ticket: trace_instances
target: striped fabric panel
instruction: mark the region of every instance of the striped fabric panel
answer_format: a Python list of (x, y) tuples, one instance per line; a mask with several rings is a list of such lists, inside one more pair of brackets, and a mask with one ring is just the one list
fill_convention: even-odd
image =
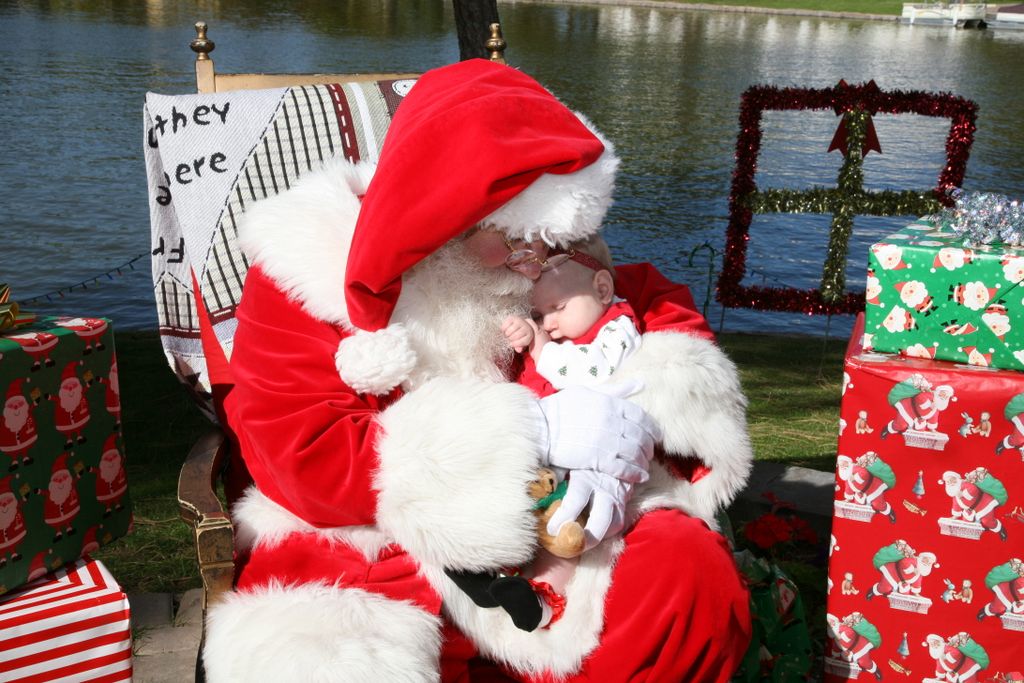
[(329, 86), (307, 86), (288, 89), (283, 97), (278, 111), (244, 165), (228, 198), (201, 270), (204, 300), (214, 323), (232, 316), (240, 297), (248, 263), (236, 243), (239, 218), (252, 203), (287, 190), (304, 174), (326, 159), (341, 153), (342, 138)]
[(116, 582), (99, 562), (84, 558), (70, 566), (49, 575), (4, 598), (0, 606), (0, 681), (131, 681), (131, 650), (130, 613), (126, 597)]
[(155, 295), (159, 313), (161, 333), (171, 332), (177, 336), (190, 336), (199, 337), (198, 321), (195, 312), (194, 300), (190, 287), (176, 278), (172, 273), (163, 272), (155, 289)]
[[(214, 324), (233, 317), (249, 264), (237, 244), (238, 224), (243, 213), (252, 203), (287, 190), (305, 173), (315, 168), (326, 159), (342, 155), (352, 160), (376, 160), (387, 129), (400, 98), (386, 100), (382, 88), (390, 88), (392, 81), (296, 87), (289, 89), (283, 97), (279, 109), (245, 163), (225, 204), (219, 223), (200, 271), (204, 301)], [(190, 310), (189, 329), (194, 329)]]

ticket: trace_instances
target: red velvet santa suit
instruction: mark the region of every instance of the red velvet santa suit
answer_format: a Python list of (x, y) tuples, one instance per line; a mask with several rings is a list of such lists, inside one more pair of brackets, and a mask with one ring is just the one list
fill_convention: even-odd
[[(668, 282), (649, 267), (625, 268), (623, 296), (634, 306), (645, 333), (642, 348), (616, 371), (617, 378), (642, 380), (645, 390), (633, 398), (660, 425), (666, 457), (698, 457), (711, 471), (694, 484), (675, 479), (664, 465), (652, 462), (650, 482), (637, 486), (627, 512), (628, 532), (585, 553), (567, 592), (567, 613), (552, 628), (529, 633), (516, 629), (502, 611), (479, 609), (444, 576), (444, 568), (479, 570), (526, 564), (537, 546), (528, 488), (543, 454), (534, 394), (520, 385), (474, 376), (415, 376), (426, 349), (394, 362), (415, 378), (405, 390), (357, 390), (340, 377), (353, 368), (345, 345), (355, 338), (345, 300), (345, 261), (369, 170), (338, 164), (303, 178), (291, 191), (250, 209), (241, 239), (252, 260), (238, 317), (231, 364), (233, 384), (224, 409), (256, 486), (233, 508), (239, 546), (249, 549), (233, 595), (210, 610), (205, 656), (209, 681), (267, 678), (365, 681), (575, 680), (726, 681), (749, 641), (748, 598), (723, 539), (706, 525), (746, 481), (751, 453), (745, 430), (744, 402), (734, 368), (713, 342), (686, 289)], [(500, 221), (515, 232), (514, 216)]]

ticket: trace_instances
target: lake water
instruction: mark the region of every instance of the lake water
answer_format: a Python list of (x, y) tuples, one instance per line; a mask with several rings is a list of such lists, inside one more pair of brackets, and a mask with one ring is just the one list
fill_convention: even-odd
[[(302, 13), (284, 1), (109, 1), (102, 3), (39, 0), (35, 2), (0, 2), (0, 161), (0, 276), (22, 300), (87, 280), (86, 289), (40, 299), (30, 307), (37, 311), (111, 316), (119, 329), (155, 327), (148, 257), (117, 273), (103, 274), (150, 250), (143, 150), (142, 108), (144, 92), (194, 93), (193, 56), (188, 47), (195, 19), (208, 20), (217, 68), (226, 71), (421, 71), (459, 58), (450, 4), (434, 1), (325, 1), (302, 3)], [(1024, 87), (1024, 32), (969, 31), (878, 22), (621, 7), (500, 3), (509, 62), (537, 77), (572, 107), (587, 113), (615, 144), (624, 161), (606, 234), (619, 261), (650, 260), (674, 278), (690, 283), (700, 305), (708, 288), (708, 250), (690, 253), (706, 241), (720, 253), (724, 244), (740, 95), (752, 84), (819, 88), (874, 79), (882, 89), (948, 91), (977, 101), (981, 110), (964, 188), (1024, 196)], [(758, 184), (788, 188), (834, 184), (841, 157), (825, 153), (838, 119), (828, 113), (766, 115)], [(830, 216), (775, 215), (755, 217), (748, 254), (748, 282), (813, 288), (820, 278)], [(932, 188), (943, 161), (947, 121), (923, 116), (875, 116), (883, 155), (870, 154), (864, 165), (868, 188)], [(727, 311), (726, 330), (822, 333), (827, 321), (796, 314)], [(862, 290), (868, 244), (906, 222), (899, 218), (858, 219), (850, 248), (848, 287)], [(831, 320), (833, 334), (849, 328), (849, 317)], [(708, 316), (717, 326), (721, 312), (713, 303)]]

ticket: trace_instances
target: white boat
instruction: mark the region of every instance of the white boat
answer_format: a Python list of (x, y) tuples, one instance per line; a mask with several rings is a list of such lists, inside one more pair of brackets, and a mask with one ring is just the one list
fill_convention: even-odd
[(905, 3), (902, 7), (901, 23), (933, 25), (944, 25), (960, 27), (983, 27), (986, 10), (986, 4), (948, 3)]
[(1024, 4), (1008, 6), (1001, 6), (996, 13), (995, 20), (1001, 22), (1011, 22), (1020, 24), (1024, 28)]
[(995, 29), (1009, 29), (1024, 30), (1024, 4), (999, 7), (993, 19), (988, 22), (988, 27)]

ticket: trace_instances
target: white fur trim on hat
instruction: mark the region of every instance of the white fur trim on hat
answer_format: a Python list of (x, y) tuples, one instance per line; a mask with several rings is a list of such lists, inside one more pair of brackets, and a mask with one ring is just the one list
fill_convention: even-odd
[(408, 683), (436, 683), (439, 679), (440, 619), (408, 602), (394, 600), (359, 589), (319, 584), (289, 585), (272, 584), (255, 590), (228, 594), (224, 600), (210, 607), (204, 653), (207, 680), (213, 683), (241, 681), (302, 681), (368, 683), (382, 681), (400, 681)]
[(416, 363), (416, 355), (410, 343), (408, 333), (402, 324), (394, 324), (374, 332), (360, 331), (342, 340), (335, 355), (336, 367), (342, 380), (357, 392), (379, 395), (386, 394), (407, 379)]
[(577, 117), (601, 140), (605, 148), (600, 157), (588, 166), (569, 174), (544, 174), (511, 200), (482, 220), (481, 224), (498, 228), (509, 237), (530, 240), (540, 238), (552, 245), (563, 245), (589, 237), (597, 232), (612, 201), (616, 171), (620, 162), (612, 143), (601, 134), (585, 116), (576, 112)]

